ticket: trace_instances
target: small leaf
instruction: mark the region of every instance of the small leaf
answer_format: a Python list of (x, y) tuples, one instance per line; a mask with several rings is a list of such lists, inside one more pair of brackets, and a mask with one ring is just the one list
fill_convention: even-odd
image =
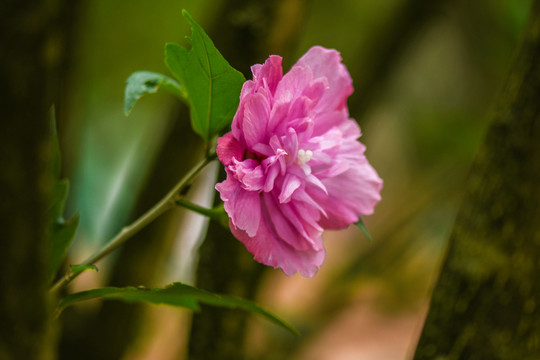
[(162, 304), (171, 306), (188, 308), (194, 311), (200, 311), (199, 304), (203, 304), (234, 309), (239, 309), (256, 313), (265, 317), (269, 320), (297, 335), (299, 334), (297, 330), (285, 321), (274, 315), (250, 301), (232, 296), (215, 294), (201, 289), (177, 282), (163, 288), (148, 289), (143, 287), (137, 287), (117, 288), (113, 287), (99, 288), (71, 294), (62, 299), (58, 305), (57, 316), (67, 307), (81, 301), (98, 298), (116, 300), (127, 302), (142, 302), (154, 304)]
[(58, 179), (60, 177), (61, 161), (60, 149), (59, 144), (56, 126), (56, 122), (55, 109), (54, 104), (49, 111), (49, 121), (51, 141), (52, 159), (52, 172), (54, 179)]
[(61, 221), (64, 209), (65, 204), (69, 190), (69, 180), (57, 180), (52, 192), (50, 200), (49, 209), (49, 215), (54, 222)]
[(368, 239), (370, 241), (374, 240), (372, 238), (372, 237), (365, 226), (361, 218), (359, 218), (357, 222), (353, 224), (355, 225), (361, 230)]
[(63, 261), (72, 242), (79, 224), (79, 215), (77, 214), (71, 219), (67, 221), (62, 220), (61, 222), (57, 222), (53, 224), (53, 228), (51, 236), (51, 240), (50, 269), (49, 275), (51, 280), (55, 275)]
[(75, 215), (72, 219), (66, 221), (63, 216), (65, 205), (69, 190), (69, 184), (68, 180), (59, 180), (60, 175), (61, 159), (59, 144), (56, 128), (56, 124), (54, 107), (52, 107), (49, 114), (50, 118), (51, 145), (52, 163), (51, 170), (55, 183), (53, 188), (47, 213), (50, 234), (49, 271), (49, 279), (53, 279), (61, 264), (73, 239), (77, 229), (79, 221), (79, 216)]
[(175, 80), (165, 75), (147, 71), (136, 71), (127, 80), (124, 99), (124, 112), (126, 116), (129, 115), (137, 100), (146, 94), (155, 93), (161, 88), (165, 89), (182, 100), (187, 102), (187, 94), (182, 86)]
[(191, 25), (192, 35), (188, 39), (191, 45), (190, 51), (179, 45), (170, 43), (165, 46), (165, 61), (170, 70), (185, 88), (188, 95), (190, 108), (191, 120), (194, 131), (201, 135), (206, 143), (222, 129), (229, 125), (238, 106), (240, 91), (245, 80), (244, 76), (232, 67), (227, 62), (215, 47), (211, 40), (204, 31), (191, 17), (184, 9), (183, 14)]
[(81, 264), (77, 265), (72, 265), (70, 266), (73, 272), (78, 273), (84, 272), (84, 271), (88, 270), (92, 270), (98, 272), (99, 270), (97, 266), (93, 265), (90, 265)]

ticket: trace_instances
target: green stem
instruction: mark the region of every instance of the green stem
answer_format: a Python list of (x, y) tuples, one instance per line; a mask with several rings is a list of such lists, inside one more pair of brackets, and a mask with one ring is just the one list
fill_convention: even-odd
[(215, 211), (213, 209), (205, 208), (190, 202), (183, 199), (178, 199), (177, 201), (176, 199), (176, 204), (192, 211), (201, 215), (211, 218), (215, 215)]
[(226, 228), (229, 228), (229, 222), (228, 217), (222, 205), (212, 208), (208, 208), (202, 207), (180, 198), (176, 200), (176, 204), (192, 211), (199, 214), (207, 217), (216, 221)]
[[(92, 265), (106, 256), (123, 244), (130, 238), (162, 214), (176, 205), (176, 201), (180, 199), (180, 194), (184, 191), (194, 177), (209, 163), (216, 158), (216, 154), (211, 154), (199, 163), (177, 183), (171, 191), (155, 205), (131, 224), (125, 227), (110, 241), (101, 249), (95, 253), (79, 265)], [(50, 291), (57, 291), (66, 285), (82, 273), (86, 269), (80, 269), (75, 271), (71, 269), (51, 287)]]

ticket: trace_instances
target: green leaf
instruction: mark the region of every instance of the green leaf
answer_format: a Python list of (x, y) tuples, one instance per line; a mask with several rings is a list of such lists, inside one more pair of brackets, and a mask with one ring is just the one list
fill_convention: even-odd
[(58, 316), (65, 308), (81, 301), (99, 298), (103, 299), (118, 300), (126, 302), (141, 302), (155, 304), (162, 304), (171, 306), (187, 308), (196, 311), (200, 311), (199, 304), (203, 304), (234, 309), (239, 309), (256, 313), (281, 326), (293, 333), (299, 335), (298, 331), (288, 323), (250, 301), (232, 296), (215, 294), (204, 290), (181, 283), (176, 282), (164, 288), (159, 288), (149, 289), (142, 287), (136, 287), (119, 288), (111, 287), (99, 288), (80, 292), (68, 295), (60, 301), (57, 311)]
[(72, 242), (79, 224), (79, 215), (77, 214), (71, 219), (66, 221), (63, 219), (52, 224), (51, 241), (51, 247), (49, 265), (49, 278), (52, 279), (60, 267)]
[(97, 272), (99, 271), (98, 267), (94, 265), (89, 265), (82, 264), (78, 265), (72, 265), (70, 266), (73, 272), (78, 273), (84, 272), (84, 271), (88, 270), (92, 270)]
[(67, 197), (69, 190), (69, 180), (56, 180), (56, 184), (54, 186), (50, 200), (49, 209), (49, 215), (53, 222), (61, 221)]
[(204, 31), (191, 17), (184, 9), (183, 14), (191, 25), (192, 35), (187, 38), (191, 45), (190, 51), (179, 45), (170, 43), (165, 46), (165, 61), (170, 70), (185, 88), (189, 99), (192, 127), (203, 138), (206, 143), (222, 129), (229, 125), (238, 106), (240, 91), (245, 80), (244, 76), (232, 67), (227, 62), (215, 47), (211, 40)]
[(49, 279), (53, 279), (61, 264), (73, 239), (77, 229), (79, 221), (79, 216), (75, 215), (71, 220), (65, 220), (63, 216), (65, 205), (69, 190), (69, 184), (68, 180), (59, 180), (60, 174), (61, 158), (58, 138), (56, 128), (56, 124), (54, 107), (52, 107), (49, 114), (50, 118), (51, 144), (52, 163), (51, 170), (55, 183), (53, 188), (47, 213), (50, 235), (49, 270)]
[(355, 225), (361, 230), (368, 239), (370, 241), (374, 240), (372, 238), (372, 237), (365, 226), (361, 218), (359, 218), (357, 222), (353, 224)]
[(182, 100), (187, 102), (187, 94), (184, 88), (175, 80), (165, 75), (153, 72), (145, 71), (136, 71), (127, 80), (124, 99), (124, 112), (126, 116), (129, 115), (137, 100), (146, 94), (155, 93), (161, 88), (169, 92), (178, 97)]
[(51, 169), (54, 179), (58, 179), (60, 177), (61, 161), (60, 149), (59, 144), (56, 126), (56, 122), (55, 109), (54, 104), (49, 111), (49, 121), (51, 141), (52, 159), (52, 169)]

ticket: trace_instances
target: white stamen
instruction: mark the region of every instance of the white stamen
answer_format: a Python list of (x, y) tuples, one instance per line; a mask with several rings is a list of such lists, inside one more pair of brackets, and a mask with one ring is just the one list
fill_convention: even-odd
[(311, 157), (313, 156), (313, 152), (311, 150), (307, 150), (301, 149), (299, 151), (298, 149), (297, 160), (298, 164), (301, 165), (305, 164), (306, 162), (310, 161)]

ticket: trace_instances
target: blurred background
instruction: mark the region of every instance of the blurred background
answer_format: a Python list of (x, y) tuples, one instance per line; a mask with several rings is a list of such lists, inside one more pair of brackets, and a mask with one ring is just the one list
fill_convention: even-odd
[[(322, 360), (407, 359), (411, 357), (427, 310), (427, 306), (470, 164), (482, 139), (497, 90), (502, 86), (527, 17), (531, 0), (470, 1), (460, 0), (388, 0), (375, 2), (367, 0), (235, 0), (93, 1), (79, 1), (66, 28), (70, 35), (61, 102), (57, 105), (64, 175), (72, 181), (67, 215), (79, 212), (81, 221), (69, 262), (80, 262), (162, 197), (203, 154), (200, 141), (190, 128), (188, 110), (166, 92), (141, 98), (128, 118), (123, 115), (123, 93), (126, 79), (133, 71), (146, 70), (169, 74), (162, 59), (165, 42), (185, 44), (190, 31), (181, 11), (184, 7), (207, 32), (230, 64), (250, 78), (250, 65), (264, 62), (270, 53), (283, 56), (284, 72), (313, 44), (337, 49), (352, 76), (355, 92), (349, 100), (350, 114), (361, 126), (368, 159), (384, 180), (381, 204), (364, 221), (374, 240), (370, 243), (357, 228), (324, 234), (328, 258), (315, 278), (287, 277), (281, 271), (259, 266), (242, 246), (220, 227), (179, 209), (159, 219), (109, 260), (99, 264), (99, 273), (87, 272), (73, 283), (72, 291), (100, 285), (162, 286), (173, 281), (188, 282), (213, 291), (251, 297), (298, 328), (304, 336), (297, 338), (258, 317), (232, 311), (204, 308), (200, 315), (172, 308), (91, 302), (66, 310), (61, 320), (60, 359), (274, 359)], [(216, 176), (222, 176), (216, 164), (204, 173), (189, 194), (195, 202), (209, 207), (214, 200)], [(199, 246), (205, 237), (198, 268)], [(91, 349), (81, 355), (81, 347)]]

